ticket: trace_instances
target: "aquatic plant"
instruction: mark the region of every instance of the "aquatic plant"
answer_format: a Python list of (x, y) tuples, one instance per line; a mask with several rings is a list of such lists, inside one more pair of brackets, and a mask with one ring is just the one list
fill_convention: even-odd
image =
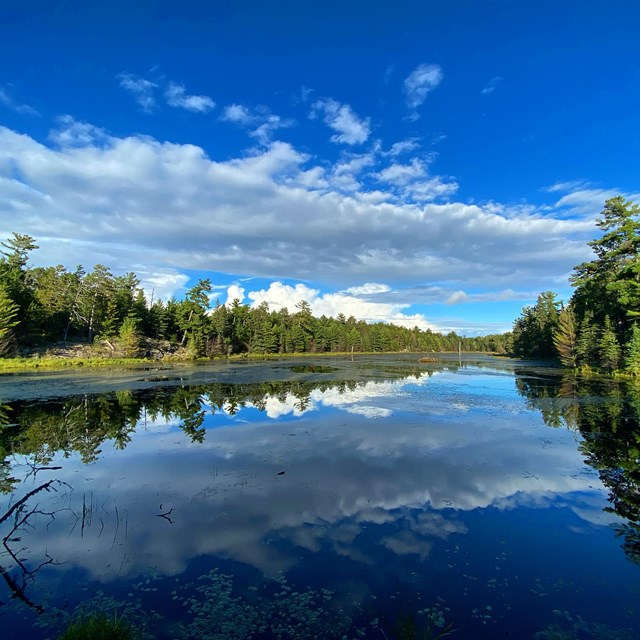
[(284, 575), (280, 574), (272, 583), (267, 585), (265, 595), (259, 594), (257, 587), (250, 587), (246, 595), (237, 595), (234, 589), (233, 576), (221, 573), (216, 569), (199, 578), (200, 584), (194, 591), (187, 591), (187, 596), (174, 595), (187, 609), (191, 621), (182, 628), (180, 636), (185, 639), (197, 638), (201, 640), (249, 640), (255, 637), (262, 637), (267, 633), (280, 640), (302, 640), (344, 638), (348, 632), (353, 637), (365, 637), (363, 629), (355, 629), (351, 618), (333, 602), (334, 593), (326, 588), (319, 591), (309, 589), (297, 591), (289, 585)]
[(578, 614), (574, 616), (567, 611), (553, 610), (554, 622), (541, 631), (534, 634), (534, 640), (632, 640), (637, 637), (631, 629), (613, 629), (602, 623), (588, 622)]
[(393, 638), (400, 640), (440, 640), (454, 633), (453, 623), (446, 623), (443, 611), (437, 607), (418, 610), (418, 614), (426, 615), (424, 622), (418, 619), (413, 612), (408, 613), (401, 611), (398, 616), (394, 625), (390, 625), (386, 619), (383, 619), (389, 628)]
[(99, 613), (81, 619), (71, 623), (65, 631), (59, 638), (59, 640), (132, 640), (139, 637), (131, 627), (114, 613), (112, 620), (103, 613)]

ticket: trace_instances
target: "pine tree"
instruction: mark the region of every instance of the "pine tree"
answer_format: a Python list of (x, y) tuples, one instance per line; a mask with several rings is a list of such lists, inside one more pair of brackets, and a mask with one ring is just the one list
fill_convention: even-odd
[(598, 366), (597, 356), (598, 334), (597, 327), (594, 325), (591, 313), (588, 311), (580, 323), (578, 335), (576, 343), (576, 358), (578, 366)]
[(15, 339), (13, 329), (17, 326), (19, 322), (17, 318), (19, 310), (19, 308), (7, 294), (4, 287), (0, 286), (0, 357), (8, 354), (15, 348)]
[(138, 331), (138, 323), (136, 318), (132, 316), (128, 316), (124, 321), (120, 327), (118, 340), (119, 346), (122, 351), (124, 357), (129, 358), (134, 358), (138, 356), (140, 351), (140, 337)]
[(625, 368), (634, 375), (640, 375), (640, 327), (637, 325), (633, 325), (631, 337), (626, 346), (625, 353)]
[(577, 341), (575, 314), (572, 307), (568, 306), (561, 311), (558, 320), (558, 325), (553, 334), (553, 343), (558, 353), (558, 355), (563, 366), (571, 368), (575, 368), (577, 363), (576, 345)]
[(620, 347), (608, 316), (606, 316), (604, 325), (602, 329), (600, 339), (598, 345), (598, 355), (600, 367), (607, 371), (614, 371), (619, 367), (621, 351)]

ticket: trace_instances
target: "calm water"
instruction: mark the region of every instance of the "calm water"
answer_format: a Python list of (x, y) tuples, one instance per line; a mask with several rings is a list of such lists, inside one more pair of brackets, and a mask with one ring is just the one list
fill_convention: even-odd
[[(430, 638), (451, 627), (455, 638), (640, 638), (640, 426), (640, 390), (615, 384), (562, 378), (560, 371), (502, 359), (447, 359), (420, 365), (416, 356), (288, 360), (191, 368), (0, 376), (0, 451), (6, 463), (0, 468), (0, 622), (7, 638), (55, 638), (73, 618), (95, 610), (123, 616), (150, 638)], [(425, 634), (401, 634), (399, 623)]]

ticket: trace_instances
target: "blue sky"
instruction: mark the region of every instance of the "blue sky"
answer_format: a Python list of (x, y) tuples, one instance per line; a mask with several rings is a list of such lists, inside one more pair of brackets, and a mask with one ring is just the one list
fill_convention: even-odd
[(566, 279), (575, 265), (590, 256), (586, 242), (596, 236), (595, 220), (606, 198), (619, 194), (640, 200), (640, 7), (634, 1), (519, 1), (269, 2), (184, 0), (180, 2), (41, 1), (0, 6), (0, 234), (29, 233), (40, 242), (33, 264), (108, 264), (116, 274), (134, 270), (154, 296), (180, 295), (199, 277), (210, 277), (221, 302), (232, 296), (254, 305), (266, 300), (275, 309), (307, 299), (317, 314), (346, 315), (469, 334), (508, 330), (523, 305), (533, 303), (538, 292), (552, 288), (565, 299), (572, 293)]

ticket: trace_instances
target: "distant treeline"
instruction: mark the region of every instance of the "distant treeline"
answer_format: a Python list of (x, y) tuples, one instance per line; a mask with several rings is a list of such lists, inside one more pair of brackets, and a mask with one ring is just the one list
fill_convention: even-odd
[(314, 317), (307, 302), (300, 302), (293, 313), (286, 309), (271, 311), (266, 303), (253, 308), (235, 301), (229, 306), (217, 304), (210, 309), (211, 283), (209, 279), (199, 280), (182, 299), (148, 301), (140, 287), (140, 281), (134, 272), (115, 277), (107, 266), (98, 264), (88, 273), (80, 266), (71, 272), (62, 266), (29, 267), (29, 253), (38, 248), (32, 236), (15, 233), (2, 246), (0, 262), (0, 356), (8, 356), (61, 342), (79, 341), (98, 345), (108, 354), (129, 357), (144, 355), (151, 340), (167, 345), (168, 350), (184, 349), (191, 357), (210, 357), (244, 353), (253, 354), (412, 351), (417, 352), (455, 350), (505, 352), (504, 337), (499, 335), (470, 338), (462, 337), (453, 332), (443, 335), (435, 332), (380, 323), (369, 324), (341, 314), (336, 317)]
[(570, 368), (595, 369), (607, 372), (623, 370), (636, 375), (640, 373), (640, 207), (619, 196), (607, 200), (597, 225), (604, 233), (601, 237), (588, 243), (596, 257), (575, 267), (570, 281), (576, 289), (566, 306), (556, 300), (556, 294), (550, 291), (542, 293), (533, 307), (525, 307), (514, 324), (512, 336), (512, 354), (524, 357), (559, 358), (564, 366)]

